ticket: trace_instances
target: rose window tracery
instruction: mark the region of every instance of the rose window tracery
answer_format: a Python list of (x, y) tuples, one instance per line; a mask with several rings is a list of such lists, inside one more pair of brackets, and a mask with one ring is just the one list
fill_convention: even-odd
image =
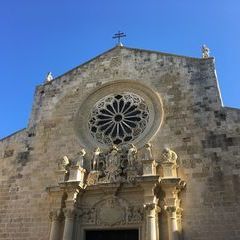
[(88, 125), (90, 131), (92, 136), (100, 143), (109, 145), (116, 144), (116, 145), (132, 141), (138, 138), (145, 130), (149, 120), (149, 110), (144, 99), (137, 95), (137, 94), (125, 92), (125, 93), (109, 95), (99, 100), (94, 106), (90, 114)]

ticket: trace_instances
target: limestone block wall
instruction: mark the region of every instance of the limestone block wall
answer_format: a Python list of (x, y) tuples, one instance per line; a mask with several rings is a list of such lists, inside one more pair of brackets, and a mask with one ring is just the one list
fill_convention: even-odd
[[(169, 147), (178, 154), (179, 174), (187, 183), (185, 191), (181, 194), (183, 211), (183, 218), (184, 240), (209, 240), (222, 239), (235, 240), (239, 238), (240, 221), (239, 216), (240, 130), (240, 110), (222, 107), (215, 71), (214, 58), (198, 59), (123, 47), (117, 47), (70, 71), (50, 82), (37, 87), (31, 116), (28, 128), (0, 141), (0, 179), (1, 183), (0, 196), (0, 239), (16, 239), (47, 240), (50, 228), (49, 213), (52, 203), (47, 194), (46, 187), (57, 185), (56, 171), (57, 162), (66, 154), (70, 159), (74, 157), (82, 146), (74, 127), (79, 106), (86, 99), (89, 94), (107, 83), (123, 80), (140, 82), (158, 93), (162, 100), (164, 113), (162, 127), (152, 140), (154, 158), (158, 159), (165, 145)], [(90, 149), (86, 145), (87, 159), (91, 157)], [(86, 108), (89, 107), (86, 101)]]

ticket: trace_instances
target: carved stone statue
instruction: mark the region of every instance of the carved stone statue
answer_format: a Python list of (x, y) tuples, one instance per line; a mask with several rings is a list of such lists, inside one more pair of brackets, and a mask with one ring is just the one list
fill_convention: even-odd
[(95, 149), (93, 157), (91, 163), (91, 170), (87, 178), (87, 185), (95, 185), (99, 183), (104, 183), (127, 182), (135, 182), (136, 178), (140, 172), (140, 168), (141, 164), (136, 161), (136, 157), (137, 151), (136, 147), (133, 144), (129, 145), (130, 144), (118, 147), (114, 145), (108, 150), (103, 152), (98, 148)]
[(59, 170), (66, 170), (67, 171), (70, 164), (70, 162), (67, 156), (64, 156), (62, 160), (59, 162), (58, 166)]
[(130, 149), (129, 147), (127, 156), (128, 160), (128, 164), (129, 166), (133, 166), (136, 159), (137, 150), (135, 146), (132, 144), (130, 144)]
[(110, 151), (107, 156), (106, 163), (106, 167), (104, 171), (104, 172), (106, 176), (106, 181), (109, 182), (115, 182), (118, 180), (120, 172), (121, 172), (120, 165), (120, 161), (118, 151), (120, 150), (114, 145), (113, 145)]
[(177, 170), (178, 166), (176, 161), (177, 159), (177, 154), (173, 151), (168, 148), (165, 148), (161, 156), (161, 164), (163, 172), (163, 174), (162, 172), (164, 178), (176, 178), (178, 175)]
[(107, 166), (113, 165), (117, 165), (115, 166), (119, 165), (118, 160), (118, 148), (114, 145), (113, 145), (111, 150), (108, 156), (108, 159)]
[(150, 143), (146, 143), (144, 146), (143, 155), (143, 160), (153, 160), (152, 151), (152, 145)]
[(91, 169), (93, 171), (97, 171), (99, 166), (99, 158), (100, 152), (101, 152), (99, 147), (97, 147), (94, 152), (93, 159), (92, 158), (92, 162), (91, 166), (92, 164)]
[(81, 149), (78, 154), (78, 156), (76, 160), (75, 166), (77, 166), (83, 168), (84, 164), (84, 157), (86, 153), (85, 149)]
[(161, 158), (162, 161), (165, 162), (176, 163), (177, 158), (177, 154), (173, 151), (168, 148), (165, 148), (163, 151)]
[(45, 79), (45, 82), (49, 82), (53, 80), (53, 76), (51, 72), (48, 72), (48, 73)]
[(202, 58), (209, 58), (210, 54), (210, 49), (205, 45), (203, 45), (202, 48)]

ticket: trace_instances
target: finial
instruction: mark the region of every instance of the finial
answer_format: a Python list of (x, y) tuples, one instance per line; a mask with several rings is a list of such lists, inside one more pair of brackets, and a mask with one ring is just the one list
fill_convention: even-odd
[(204, 44), (202, 47), (202, 58), (209, 58), (210, 56), (210, 49)]
[(118, 39), (117, 46), (123, 46), (123, 44), (121, 42), (121, 38), (126, 37), (126, 34), (122, 33), (124, 32), (118, 31), (117, 34), (116, 32), (112, 38), (115, 39), (117, 38)]
[(48, 72), (47, 76), (46, 74), (45, 82), (49, 82), (53, 80), (54, 79), (52, 73), (50, 72)]

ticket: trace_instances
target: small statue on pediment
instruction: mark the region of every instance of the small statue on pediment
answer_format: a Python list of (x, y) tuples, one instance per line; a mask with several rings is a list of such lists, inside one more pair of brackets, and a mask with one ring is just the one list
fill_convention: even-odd
[(91, 170), (93, 171), (97, 171), (99, 166), (99, 156), (101, 152), (101, 151), (99, 147), (97, 147), (94, 151), (93, 157), (91, 165)]
[(83, 168), (84, 166), (84, 157), (86, 153), (85, 149), (81, 149), (78, 154), (75, 165), (76, 166)]
[(119, 178), (119, 175), (121, 171), (120, 166), (119, 149), (118, 150), (117, 146), (113, 145), (108, 153), (106, 157), (106, 167), (104, 170), (105, 176), (105, 180), (103, 181), (110, 182), (117, 182)]
[(146, 143), (144, 146), (143, 153), (143, 160), (153, 160), (152, 149), (152, 145), (150, 143)]
[(175, 163), (176, 165), (177, 155), (174, 151), (173, 151), (166, 147), (163, 151), (161, 158), (162, 162), (164, 162)]
[(109, 153), (108, 156), (107, 166), (113, 165), (117, 166), (118, 164), (118, 159), (119, 161), (118, 156), (118, 151), (119, 151), (117, 147), (114, 145), (113, 144), (112, 148)]
[(137, 153), (137, 148), (132, 144), (130, 144), (130, 148), (129, 146), (127, 157), (128, 159), (128, 165), (130, 166), (134, 166), (134, 163), (136, 159)]
[(60, 162), (59, 160), (58, 167), (59, 170), (63, 170), (67, 171), (69, 167), (70, 163), (70, 161), (67, 156), (64, 156), (61, 160)]

